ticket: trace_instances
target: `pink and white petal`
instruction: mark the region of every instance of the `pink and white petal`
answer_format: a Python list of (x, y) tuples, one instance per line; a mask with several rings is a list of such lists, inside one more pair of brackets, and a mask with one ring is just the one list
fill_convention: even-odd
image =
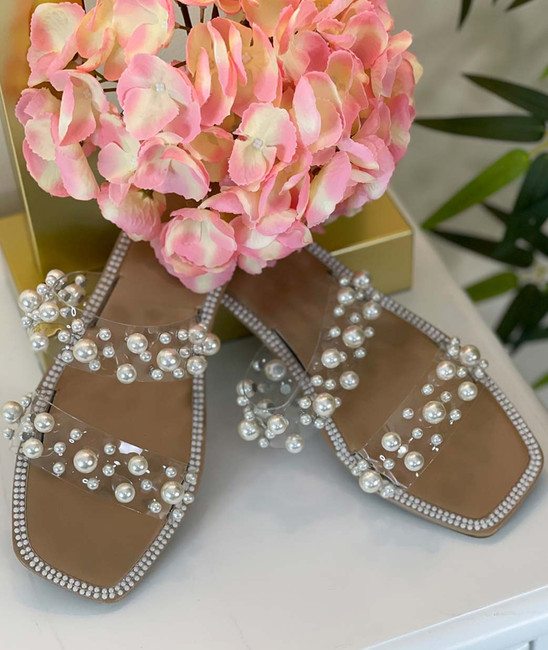
[(350, 181), (352, 168), (347, 153), (339, 152), (334, 155), (332, 159), (315, 177), (311, 183), (309, 204), (305, 213), (305, 218), (309, 228), (320, 224), (327, 219), (344, 196), (347, 185)]
[(322, 120), (316, 104), (316, 98), (312, 86), (306, 77), (302, 77), (297, 84), (293, 99), (293, 109), (301, 140), (304, 145), (308, 146), (316, 142), (320, 134), (322, 124)]
[(161, 92), (148, 88), (140, 88), (136, 87), (127, 91), (124, 95), (124, 103), (122, 104), (126, 126), (131, 135), (140, 140), (148, 139), (155, 136), (168, 124), (178, 116), (179, 110), (177, 103), (171, 98), (167, 92)]
[(275, 158), (276, 152), (275, 148), (255, 147), (252, 140), (236, 140), (229, 161), (229, 174), (233, 182), (239, 185), (245, 186), (258, 182), (263, 179), (273, 164)]
[(44, 114), (28, 121), (25, 126), (25, 133), (27, 144), (33, 152), (44, 160), (51, 161), (55, 161), (55, 145), (52, 134), (52, 114)]
[(34, 153), (26, 141), (23, 141), (23, 153), (29, 173), (43, 191), (57, 197), (68, 197), (69, 194), (63, 183), (58, 165), (54, 162), (44, 160)]
[(73, 144), (67, 146), (57, 147), (56, 154), (56, 161), (65, 187), (69, 195), (76, 199), (84, 201), (90, 200), (96, 198), (99, 188), (88, 161), (80, 144)]
[(130, 181), (137, 167), (137, 157), (126, 151), (117, 143), (111, 142), (104, 147), (98, 154), (98, 170), (102, 176), (112, 183), (125, 183)]

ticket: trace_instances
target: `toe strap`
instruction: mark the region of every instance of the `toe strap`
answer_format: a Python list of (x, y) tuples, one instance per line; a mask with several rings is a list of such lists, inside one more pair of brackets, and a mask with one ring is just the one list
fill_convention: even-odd
[(194, 490), (198, 480), (197, 472), (184, 461), (163, 456), (148, 449), (143, 449), (87, 424), (58, 408), (39, 393), (25, 398), (21, 402), (9, 402), (3, 406), (3, 415), (10, 425), (8, 438), (18, 437), (21, 441), (20, 451), (35, 466), (76, 488), (84, 490), (101, 498), (113, 499), (121, 506), (162, 520), (173, 510), (172, 516), (182, 518), (184, 510), (194, 499)]

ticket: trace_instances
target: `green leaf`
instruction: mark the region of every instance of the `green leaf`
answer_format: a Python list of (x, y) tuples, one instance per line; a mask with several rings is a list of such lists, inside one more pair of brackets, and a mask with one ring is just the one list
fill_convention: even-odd
[(532, 115), (497, 115), (491, 116), (444, 118), (422, 118), (415, 121), (418, 125), (435, 130), (458, 135), (505, 141), (520, 142), (537, 142), (543, 138), (545, 131), (544, 120)]
[(445, 240), (460, 246), (491, 259), (515, 266), (525, 268), (531, 265), (534, 259), (532, 251), (515, 246), (511, 251), (505, 251), (502, 255), (498, 253), (499, 246), (499, 242), (479, 237), (444, 231), (434, 230), (432, 232)]
[(492, 276), (470, 286), (466, 290), (469, 296), (474, 302), (478, 302), (484, 300), (500, 295), (518, 287), (518, 279), (515, 273), (511, 272), (504, 272)]
[(539, 289), (534, 285), (528, 284), (521, 288), (503, 316), (496, 330), (499, 337), (504, 343), (510, 342), (515, 332), (523, 328), (524, 315), (532, 306), (538, 297)]
[(462, 0), (461, 7), (461, 12), (459, 20), (459, 29), (463, 25), (471, 9), (473, 2), (473, 0)]
[(528, 154), (522, 150), (513, 150), (492, 164), (452, 197), (423, 223), (423, 228), (432, 229), (440, 223), (485, 200), (526, 172), (530, 163)]
[(537, 389), (541, 388), (547, 385), (548, 385), (548, 372), (547, 374), (537, 380), (533, 385), (534, 388)]
[(507, 9), (507, 11), (511, 10), (518, 7), (528, 3), (532, 1), (533, 0), (514, 0)]
[(501, 209), (489, 203), (483, 203), (482, 205), (487, 211), (504, 224), (506, 224), (510, 215), (508, 212)]
[(512, 212), (509, 216), (507, 223), (507, 230), (500, 247), (501, 252), (514, 246), (515, 242), (522, 237), (531, 241), (531, 236), (539, 247), (544, 250), (544, 235), (540, 230), (548, 216), (548, 154), (540, 154), (532, 163), (523, 182)]
[(513, 104), (524, 109), (530, 113), (539, 117), (546, 121), (548, 118), (548, 95), (540, 92), (528, 87), (508, 82), (500, 79), (477, 75), (465, 74), (464, 76), (471, 82)]

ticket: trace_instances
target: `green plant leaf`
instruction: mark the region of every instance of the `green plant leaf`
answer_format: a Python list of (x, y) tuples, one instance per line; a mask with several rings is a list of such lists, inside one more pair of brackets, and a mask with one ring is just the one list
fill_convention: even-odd
[(530, 163), (528, 154), (522, 150), (513, 150), (493, 163), (453, 196), (429, 217), (423, 224), (423, 228), (431, 230), (440, 223), (485, 200), (526, 172)]
[(515, 0), (508, 6), (507, 11), (511, 10), (518, 7), (528, 3), (532, 1), (533, 0)]
[(489, 203), (483, 203), (482, 205), (487, 211), (504, 224), (506, 224), (510, 215), (511, 214)]
[(505, 251), (502, 256), (497, 252), (499, 247), (499, 242), (479, 237), (446, 231), (433, 230), (432, 233), (452, 243), (489, 258), (515, 266), (526, 268), (532, 264), (534, 258), (532, 251), (516, 246), (511, 251)]
[(459, 29), (463, 25), (472, 7), (473, 0), (462, 0), (461, 5), (461, 11), (459, 21)]
[(500, 245), (500, 252), (511, 248), (521, 236), (531, 241), (531, 236), (544, 251), (544, 244), (543, 240), (545, 236), (540, 230), (548, 216), (548, 154), (539, 154), (532, 163), (524, 179), (513, 209), (508, 218), (506, 234)]
[(475, 302), (483, 301), (502, 294), (517, 288), (518, 284), (518, 279), (515, 273), (511, 272), (502, 272), (469, 286), (466, 290), (470, 298)]
[(525, 86), (519, 85), (495, 78), (479, 75), (465, 74), (464, 76), (471, 82), (513, 104), (524, 109), (530, 113), (539, 117), (546, 121), (548, 118), (548, 95)]
[(533, 305), (538, 298), (539, 290), (535, 285), (528, 284), (521, 288), (503, 316), (496, 330), (499, 337), (503, 343), (510, 343), (512, 336), (516, 331), (523, 329), (524, 319), (524, 314), (531, 309)]
[(421, 126), (435, 130), (458, 135), (505, 141), (520, 142), (537, 142), (543, 138), (545, 131), (544, 120), (532, 115), (497, 115), (493, 116), (461, 117), (449, 118), (419, 118), (414, 122)]
[(548, 385), (548, 372), (547, 374), (540, 378), (533, 384), (533, 388), (538, 389)]

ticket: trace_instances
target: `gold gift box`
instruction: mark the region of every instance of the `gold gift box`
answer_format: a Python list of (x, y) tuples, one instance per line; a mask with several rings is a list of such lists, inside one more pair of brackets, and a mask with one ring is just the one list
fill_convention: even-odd
[[(3, 46), (0, 50), (0, 83), (6, 132), (11, 146), (14, 168), (19, 183), (24, 211), (18, 214), (0, 218), (0, 244), (11, 269), (17, 289), (35, 286), (50, 268), (75, 269), (101, 269), (117, 235), (116, 228), (101, 217), (96, 201), (81, 202), (68, 198), (55, 198), (41, 190), (28, 173), (22, 154), (23, 129), (14, 116), (15, 106), (22, 90), (26, 87), (28, 76), (26, 53), (29, 43), (29, 19), (39, 0), (3, 0), (0, 4), (0, 34)], [(412, 231), (402, 211), (392, 196), (386, 195), (380, 199), (367, 205), (359, 214), (350, 219), (342, 218), (327, 226), (322, 234), (316, 235), (316, 240), (353, 269), (367, 268), (372, 274), (376, 287), (388, 293), (408, 288), (411, 283), (412, 251)], [(215, 328), (225, 340), (246, 333), (227, 312), (221, 311)]]

